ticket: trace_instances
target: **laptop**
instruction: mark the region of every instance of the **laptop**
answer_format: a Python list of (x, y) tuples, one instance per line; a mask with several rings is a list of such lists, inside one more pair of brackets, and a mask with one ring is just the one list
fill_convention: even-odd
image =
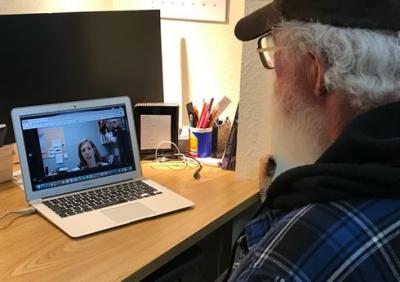
[(149, 179), (142, 176), (138, 146), (133, 119), (131, 103), (128, 97), (111, 98), (17, 108), (12, 110), (12, 118), (16, 141), (18, 148), (22, 174), (27, 201), (43, 216), (70, 236), (78, 237), (125, 224), (193, 206), (192, 202)]

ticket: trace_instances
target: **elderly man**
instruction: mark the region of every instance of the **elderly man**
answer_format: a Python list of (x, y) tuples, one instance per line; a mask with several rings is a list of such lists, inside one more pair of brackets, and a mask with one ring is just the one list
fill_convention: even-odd
[(230, 279), (242, 281), (400, 281), (400, 31), (400, 0), (371, 1), (367, 0), (276, 0), (239, 21), (235, 30), (236, 37), (244, 41), (258, 38), (258, 53), (265, 68), (276, 73), (274, 100), (287, 130), (298, 130), (302, 130), (319, 156), (315, 164), (302, 166), (287, 171), (276, 178), (268, 189), (266, 202), (258, 215), (246, 228), (248, 254), (241, 259)]

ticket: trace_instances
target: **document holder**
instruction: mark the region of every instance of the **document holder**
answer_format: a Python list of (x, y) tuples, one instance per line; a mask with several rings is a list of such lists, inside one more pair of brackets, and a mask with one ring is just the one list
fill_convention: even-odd
[(170, 142), (178, 143), (179, 112), (179, 104), (173, 103), (139, 103), (134, 106), (134, 115), (135, 125), (139, 148), (141, 157), (142, 156), (154, 154), (156, 149), (161, 153), (176, 152)]

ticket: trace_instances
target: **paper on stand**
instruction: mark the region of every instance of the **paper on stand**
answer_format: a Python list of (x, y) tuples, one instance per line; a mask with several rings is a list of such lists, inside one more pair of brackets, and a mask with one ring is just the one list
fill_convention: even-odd
[[(156, 149), (161, 141), (171, 141), (171, 115), (140, 115), (140, 150)], [(170, 149), (171, 147), (170, 143), (165, 142), (159, 146), (159, 149)]]

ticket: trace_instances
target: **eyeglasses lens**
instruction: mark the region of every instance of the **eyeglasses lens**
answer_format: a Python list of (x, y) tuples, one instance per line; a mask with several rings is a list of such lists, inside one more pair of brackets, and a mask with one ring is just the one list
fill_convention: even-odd
[[(263, 51), (262, 53), (263, 57), (269, 68), (274, 68), (274, 55), (275, 51), (274, 50), (270, 50), (268, 51)], [(270, 48), (275, 46), (275, 45), (271, 36), (265, 36), (267, 37), (263, 37), (260, 42), (261, 48)]]

